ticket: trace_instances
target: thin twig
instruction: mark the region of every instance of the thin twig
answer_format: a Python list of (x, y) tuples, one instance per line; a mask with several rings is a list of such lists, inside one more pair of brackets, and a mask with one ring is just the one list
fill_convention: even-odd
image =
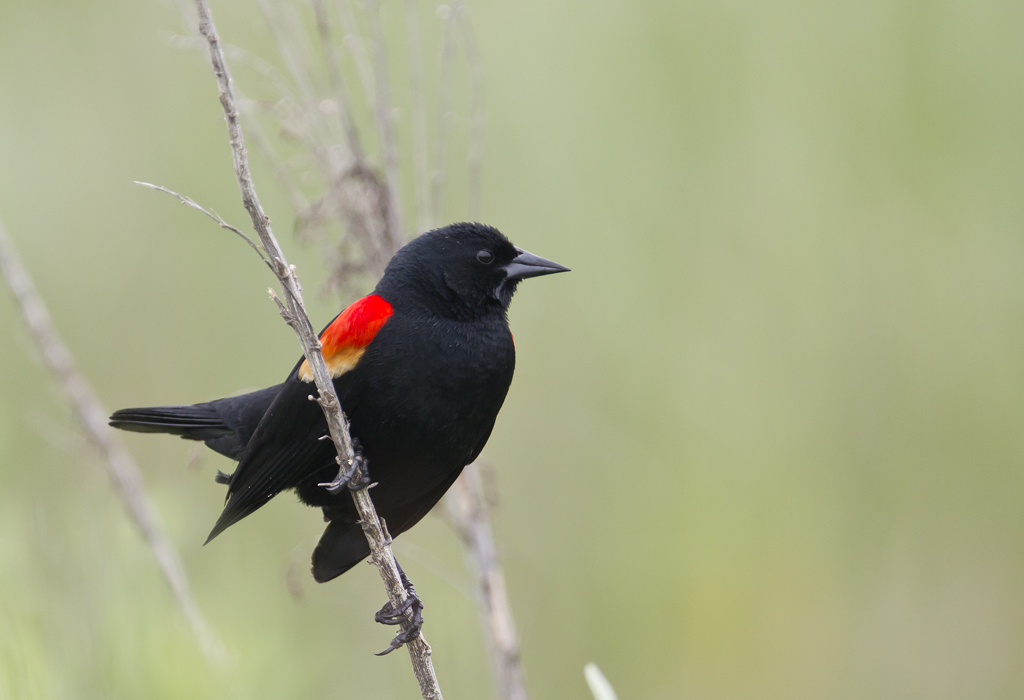
[(467, 11), (463, 8), (459, 22), (463, 40), (464, 53), (469, 69), (471, 122), (467, 163), (468, 169), (468, 208), (469, 220), (474, 221), (479, 220), (481, 208), (481, 196), (482, 166), (484, 143), (483, 133), (485, 118), (483, 90), (484, 86), (482, 62)]
[(419, 16), (417, 0), (406, 0), (406, 19), (409, 54), (412, 108), (412, 121), (414, 180), (414, 189), (418, 227), (421, 232), (431, 228), (427, 122), (424, 86), (424, 74)]
[(329, 18), (323, 5), (323, 0), (311, 0), (314, 11), (318, 33), (325, 55), (330, 81), (339, 105), (339, 112), (351, 154), (358, 165), (362, 165), (364, 160), (364, 153), (360, 142), (351, 107), (351, 100), (344, 82), (336, 49), (331, 35)]
[[(267, 0), (256, 0), (264, 15), (267, 25), (277, 44), (278, 50), (297, 89), (299, 102), (305, 114), (316, 113), (312, 110), (319, 101), (308, 69), (313, 63), (305, 43), (294, 39), (299, 33), (296, 20), (288, 7), (282, 4), (282, 12), (276, 12), (277, 4), (272, 4)], [(321, 119), (312, 119), (308, 125), (313, 131), (314, 138), (322, 144), (325, 140), (318, 127), (326, 126)]]
[(365, 39), (360, 33), (355, 13), (349, 0), (335, 0), (336, 7), (341, 25), (345, 34), (343, 42), (351, 55), (368, 103), (372, 105), (376, 103), (376, 94), (370, 57), (367, 52)]
[[(223, 49), (227, 58), (231, 61), (245, 66), (271, 85), (279, 98), (297, 99), (289, 84), (279, 70), (262, 58), (240, 47), (229, 44), (223, 44)], [(173, 48), (185, 50), (202, 50), (205, 54), (207, 47), (206, 43), (200, 36), (170, 35), (167, 42)], [(189, 13), (189, 19), (195, 24), (195, 19), (191, 15), (191, 7), (186, 0), (182, 0)]]
[(287, 162), (279, 157), (270, 141), (264, 133), (258, 118), (253, 112), (243, 107), (242, 114), (246, 119), (251, 140), (264, 159), (272, 167), (277, 182), (285, 191), (293, 209), (300, 220), (307, 216), (310, 204), (303, 193), (298, 183), (298, 179)]
[(454, 73), (455, 31), (457, 18), (462, 4), (457, 1), (446, 7), (442, 6), (446, 13), (444, 17), (445, 27), (442, 47), (438, 96), (438, 110), (437, 133), (434, 146), (434, 161), (431, 173), (431, 184), (432, 226), (439, 225), (443, 212), (443, 203), (450, 117), (449, 113)]
[(403, 228), (398, 163), (398, 152), (391, 107), (385, 41), (377, 0), (365, 0), (366, 11), (374, 45), (373, 60), (376, 88), (375, 113), (381, 140), (381, 152), (387, 189), (386, 233), (392, 252), (397, 251), (404, 242), (405, 236)]
[(221, 664), (225, 656), (221, 642), (202, 616), (191, 592), (189, 582), (175, 547), (160, 527), (157, 517), (145, 493), (140, 471), (130, 453), (107, 423), (109, 414), (76, 366), (73, 356), (60, 337), (49, 313), (21, 260), (6, 230), (0, 221), (0, 268), (27, 324), (49, 369), (66, 392), (87, 435), (103, 455), (108, 474), (130, 518), (143, 536), (173, 594), (178, 605), (193, 631), (203, 652), (210, 661)]
[[(351, 466), (355, 460), (347, 419), (342, 412), (333, 384), (320, 351), (320, 343), (309, 321), (294, 268), (287, 263), (270, 226), (270, 221), (259, 202), (252, 182), (244, 140), (233, 95), (228, 71), (206, 0), (195, 0), (201, 33), (208, 42), (213, 70), (217, 81), (219, 97), (226, 117), (236, 176), (244, 205), (267, 253), (285, 296), (282, 312), (299, 337), (319, 391), (319, 397), (338, 456), (338, 465)], [(397, 610), (407, 598), (393, 553), (367, 489), (363, 487), (351, 492), (371, 550), (371, 557), (385, 583), (392, 606)], [(430, 657), (430, 648), (421, 634), (406, 645), (424, 700), (441, 700), (441, 695)], [(403, 630), (411, 629), (411, 615), (402, 623)]]
[(240, 230), (224, 221), (220, 216), (204, 208), (189, 197), (180, 194), (176, 192), (161, 186), (141, 181), (135, 181), (133, 183), (169, 194), (179, 199), (181, 203), (197, 210), (201, 212), (216, 222), (222, 228), (232, 231), (244, 240), (260, 257), (266, 264), (270, 264), (268, 260), (264, 254), (254, 242)]
[(467, 564), (476, 574), (481, 621), (487, 640), (500, 697), (504, 700), (528, 700), (521, 664), (519, 646), (503, 573), (491, 528), (489, 511), (478, 465), (474, 463), (466, 467), (445, 500), (451, 522), (462, 543)]

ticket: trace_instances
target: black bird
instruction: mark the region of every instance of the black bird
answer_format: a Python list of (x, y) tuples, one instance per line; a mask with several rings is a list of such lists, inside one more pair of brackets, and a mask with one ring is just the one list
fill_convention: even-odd
[[(422, 234), (394, 254), (373, 293), (347, 307), (321, 332), (322, 351), (355, 440), (377, 486), (372, 492), (373, 501), (393, 536), (410, 529), (430, 510), (485, 445), (514, 374), (515, 350), (506, 310), (521, 279), (565, 271), (569, 268), (519, 249), (495, 228), (475, 223), (459, 223)], [(322, 508), (328, 525), (312, 556), (313, 576), (319, 583), (334, 579), (370, 554), (351, 496), (321, 487), (339, 472), (333, 441), (319, 439), (329, 432), (320, 406), (307, 398), (316, 391), (307, 362), (300, 360), (282, 384), (244, 395), (191, 405), (122, 409), (111, 415), (111, 426), (131, 431), (168, 433), (204, 442), (212, 449), (239, 462), (232, 475), (218, 474), (218, 482), (228, 484), (227, 502), (207, 541), (262, 506), (282, 490), (295, 489), (303, 503)]]

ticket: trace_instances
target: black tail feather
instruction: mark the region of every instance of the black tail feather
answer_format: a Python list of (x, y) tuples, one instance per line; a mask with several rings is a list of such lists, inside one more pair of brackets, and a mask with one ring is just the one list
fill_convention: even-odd
[(223, 421), (211, 404), (198, 404), (194, 405), (132, 408), (118, 410), (110, 416), (110, 425), (116, 428), (137, 432), (174, 434), (190, 440), (205, 440), (221, 437), (233, 431)]
[(226, 456), (236, 460), (244, 445), (242, 438), (235, 429), (225, 423), (215, 405), (211, 403), (191, 405), (133, 408), (119, 410), (112, 414), (109, 425), (119, 429), (147, 433), (164, 433), (176, 435), (189, 440), (204, 441), (208, 447)]
[(281, 387), (277, 385), (254, 392), (204, 403), (188, 405), (130, 408), (117, 411), (110, 417), (110, 426), (124, 430), (148, 433), (166, 433), (180, 436), (185, 439), (205, 441), (208, 447), (230, 458), (237, 460), (259, 422)]

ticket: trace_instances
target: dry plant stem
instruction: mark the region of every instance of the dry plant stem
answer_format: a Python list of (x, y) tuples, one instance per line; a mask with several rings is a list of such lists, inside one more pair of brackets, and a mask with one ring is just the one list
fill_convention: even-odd
[(439, 224), (442, 215), (449, 128), (449, 113), (454, 73), (455, 29), (458, 15), (461, 9), (461, 2), (455, 1), (447, 9), (441, 59), (438, 95), (438, 109), (437, 132), (434, 147), (434, 162), (431, 174), (431, 202), (432, 226)]
[(180, 194), (176, 192), (158, 185), (141, 181), (135, 181), (133, 183), (166, 193), (180, 200), (182, 204), (188, 206), (201, 212), (216, 222), (220, 227), (233, 232), (245, 241), (260, 257), (263, 261), (269, 265), (269, 262), (263, 253), (255, 243), (239, 229), (227, 223), (218, 215), (204, 208), (189, 197)]
[(406, 19), (409, 54), (412, 105), (413, 153), (415, 193), (417, 216), (417, 224), (420, 231), (425, 231), (431, 228), (431, 222), (428, 162), (427, 123), (424, 87), (424, 73), (418, 8), (416, 0), (406, 0)]
[(374, 50), (373, 60), (376, 88), (375, 114), (381, 139), (381, 147), (387, 191), (386, 232), (391, 250), (396, 251), (404, 242), (405, 236), (403, 228), (399, 179), (397, 143), (393, 122), (390, 96), (384, 33), (376, 0), (365, 0), (366, 12), (372, 36)]
[(200, 613), (176, 549), (161, 529), (145, 493), (140, 472), (131, 455), (107, 423), (109, 414), (76, 366), (73, 356), (58, 334), (48, 310), (39, 296), (4, 227), (0, 221), (0, 267), (48, 367), (69, 397), (87, 435), (104, 457), (109, 476), (128, 514), (148, 545), (182, 612), (195, 634), (203, 652), (210, 661), (221, 663), (224, 655), (223, 647)]
[(280, 4), (281, 12), (277, 12), (279, 4), (264, 0), (257, 0), (269, 30), (274, 38), (289, 75), (297, 90), (298, 102), (306, 109), (318, 102), (317, 96), (307, 67), (312, 63), (307, 54), (305, 42), (297, 41), (298, 31), (294, 26), (294, 18), (289, 15), (287, 5)]
[(340, 64), (335, 46), (331, 37), (329, 20), (322, 0), (311, 0), (315, 16), (319, 36), (325, 55), (331, 85), (339, 105), (339, 110), (350, 151), (357, 165), (363, 165), (364, 155), (359, 139), (351, 109), (351, 101), (343, 79)]
[(348, 0), (335, 0), (336, 8), (344, 33), (344, 44), (348, 49), (356, 68), (365, 95), (369, 104), (375, 104), (376, 99), (372, 68), (363, 37), (359, 34), (357, 21), (354, 9)]
[(298, 179), (292, 172), (284, 160), (278, 157), (269, 139), (265, 136), (257, 118), (251, 111), (246, 110), (249, 133), (253, 143), (273, 170), (278, 183), (286, 193), (294, 211), (299, 216), (308, 211), (310, 206), (298, 184)]
[(510, 604), (490, 522), (489, 511), (477, 463), (466, 467), (446, 500), (452, 524), (462, 541), (467, 562), (476, 574), (482, 625), (486, 636), (500, 696), (503, 700), (528, 700), (520, 659), (520, 651)]
[[(302, 300), (301, 290), (293, 267), (288, 265), (270, 227), (270, 221), (260, 204), (252, 182), (244, 140), (223, 54), (206, 0), (196, 0), (200, 32), (207, 41), (220, 99), (225, 114), (233, 156), (235, 172), (243, 202), (284, 291), (285, 301), (278, 304), (282, 315), (299, 337), (307, 361), (311, 368), (319, 394), (318, 400), (324, 411), (338, 456), (339, 465), (351, 466), (354, 456), (347, 421), (343, 414), (331, 379), (320, 351), (320, 343), (311, 325)], [(396, 608), (406, 601), (406, 593), (391, 548), (366, 488), (351, 492), (371, 550), (371, 556), (386, 586), (391, 604)], [(441, 700), (441, 695), (430, 657), (430, 648), (421, 633), (407, 645), (424, 700)], [(410, 620), (403, 623), (403, 629), (409, 629)]]
[(462, 32), (464, 52), (469, 69), (470, 86), (471, 119), (468, 160), (468, 212), (470, 220), (479, 220), (481, 207), (481, 175), (483, 155), (483, 133), (485, 116), (484, 111), (482, 62), (471, 25), (464, 10), (458, 22)]

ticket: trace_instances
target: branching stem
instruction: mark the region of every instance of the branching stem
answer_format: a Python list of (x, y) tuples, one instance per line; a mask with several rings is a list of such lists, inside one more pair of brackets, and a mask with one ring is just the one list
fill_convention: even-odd
[[(288, 264), (272, 231), (269, 218), (261, 206), (252, 181), (246, 148), (224, 55), (206, 0), (195, 0), (199, 21), (199, 30), (208, 43), (211, 61), (218, 87), (219, 98), (226, 118), (235, 171), (243, 202), (284, 293), (282, 308), (290, 317), (290, 323), (301, 341), (306, 359), (312, 371), (333, 441), (337, 451), (339, 464), (349, 468), (353, 465), (354, 453), (347, 420), (342, 411), (331, 379), (320, 351), (320, 343), (309, 320), (294, 267)], [(351, 492), (371, 550), (371, 557), (385, 584), (393, 608), (398, 609), (407, 598), (396, 562), (367, 489), (362, 488)], [(441, 694), (430, 657), (431, 649), (421, 634), (407, 644), (412, 663), (424, 700), (441, 700)], [(403, 623), (403, 629), (409, 629), (411, 619)]]

